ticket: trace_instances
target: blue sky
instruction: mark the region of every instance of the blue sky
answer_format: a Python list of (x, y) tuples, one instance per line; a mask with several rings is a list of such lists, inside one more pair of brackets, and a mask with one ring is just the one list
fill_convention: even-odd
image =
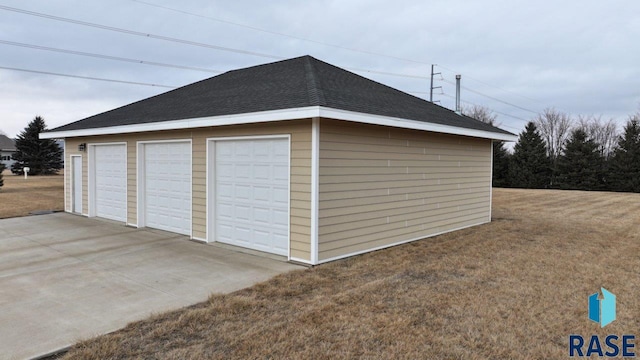
[[(547, 106), (574, 115), (601, 115), (604, 119), (615, 118), (621, 126), (640, 107), (640, 3), (633, 1), (481, 1), (285, 1), (271, 2), (249, 1), (172, 1), (160, 0), (60, 1), (0, 0), (0, 67), (31, 70), (159, 85), (180, 86), (234, 69), (307, 54), (423, 98), (428, 98), (431, 64), (437, 64), (436, 87), (434, 99), (447, 108), (454, 108), (455, 74), (462, 74), (462, 103), (486, 106), (494, 110), (503, 128), (516, 133)], [(0, 130), (14, 137), (36, 115), (43, 116), (51, 128), (163, 92), (168, 88), (78, 79), (0, 69)], [(192, 69), (158, 66), (27, 48), (23, 45), (36, 46), (187, 67)], [(27, 14), (23, 11), (75, 20), (153, 35), (144, 37)], [(153, 38), (163, 36), (212, 46), (195, 46)]]

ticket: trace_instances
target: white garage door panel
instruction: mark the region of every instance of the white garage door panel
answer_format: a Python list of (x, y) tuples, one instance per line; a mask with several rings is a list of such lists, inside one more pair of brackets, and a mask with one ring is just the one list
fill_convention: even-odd
[(121, 144), (117, 145), (97, 145), (93, 147), (94, 151), (95, 167), (95, 204), (96, 216), (119, 221), (126, 222), (126, 145)]
[(150, 143), (144, 145), (145, 211), (146, 226), (187, 235), (191, 233), (191, 148), (189, 142), (168, 142), (166, 143)]
[(257, 139), (250, 140), (216, 141), (215, 147), (215, 232), (217, 241), (282, 255), (288, 255), (289, 237), (289, 224), (288, 220), (289, 198), (289, 148), (288, 139)]

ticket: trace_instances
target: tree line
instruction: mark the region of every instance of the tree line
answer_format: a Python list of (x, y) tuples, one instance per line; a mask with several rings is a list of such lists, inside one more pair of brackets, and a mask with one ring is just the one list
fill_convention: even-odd
[[(617, 131), (616, 123), (612, 120), (605, 121), (601, 117), (591, 116), (580, 116), (573, 118), (554, 109), (547, 109), (528, 124), (520, 134), (512, 152), (508, 151), (503, 142), (493, 142), (493, 186), (500, 187), (535, 188), (636, 192), (640, 192), (640, 111), (629, 117), (622, 132)], [(496, 116), (488, 109), (481, 107), (475, 107), (467, 110), (466, 115), (491, 124), (495, 124)]]

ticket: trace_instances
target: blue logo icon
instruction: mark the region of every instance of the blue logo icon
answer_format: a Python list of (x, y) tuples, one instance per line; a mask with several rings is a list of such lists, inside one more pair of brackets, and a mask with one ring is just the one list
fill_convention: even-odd
[(589, 296), (589, 318), (590, 320), (600, 324), (601, 328), (604, 327), (612, 322), (616, 319), (616, 296), (612, 293), (601, 287), (602, 295), (602, 299), (598, 299), (598, 293), (595, 293)]

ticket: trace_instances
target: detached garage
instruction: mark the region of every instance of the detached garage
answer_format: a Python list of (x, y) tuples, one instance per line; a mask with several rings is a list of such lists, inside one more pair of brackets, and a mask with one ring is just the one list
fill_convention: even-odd
[(65, 209), (69, 212), (105, 218), (131, 226), (154, 228), (182, 234), (204, 242), (218, 242), (281, 256), (291, 261), (317, 264), (488, 222), (491, 218), (491, 197), (492, 141), (515, 141), (515, 135), (326, 63), (306, 56), (229, 72), (51, 130), (40, 137), (65, 139), (65, 188)]

